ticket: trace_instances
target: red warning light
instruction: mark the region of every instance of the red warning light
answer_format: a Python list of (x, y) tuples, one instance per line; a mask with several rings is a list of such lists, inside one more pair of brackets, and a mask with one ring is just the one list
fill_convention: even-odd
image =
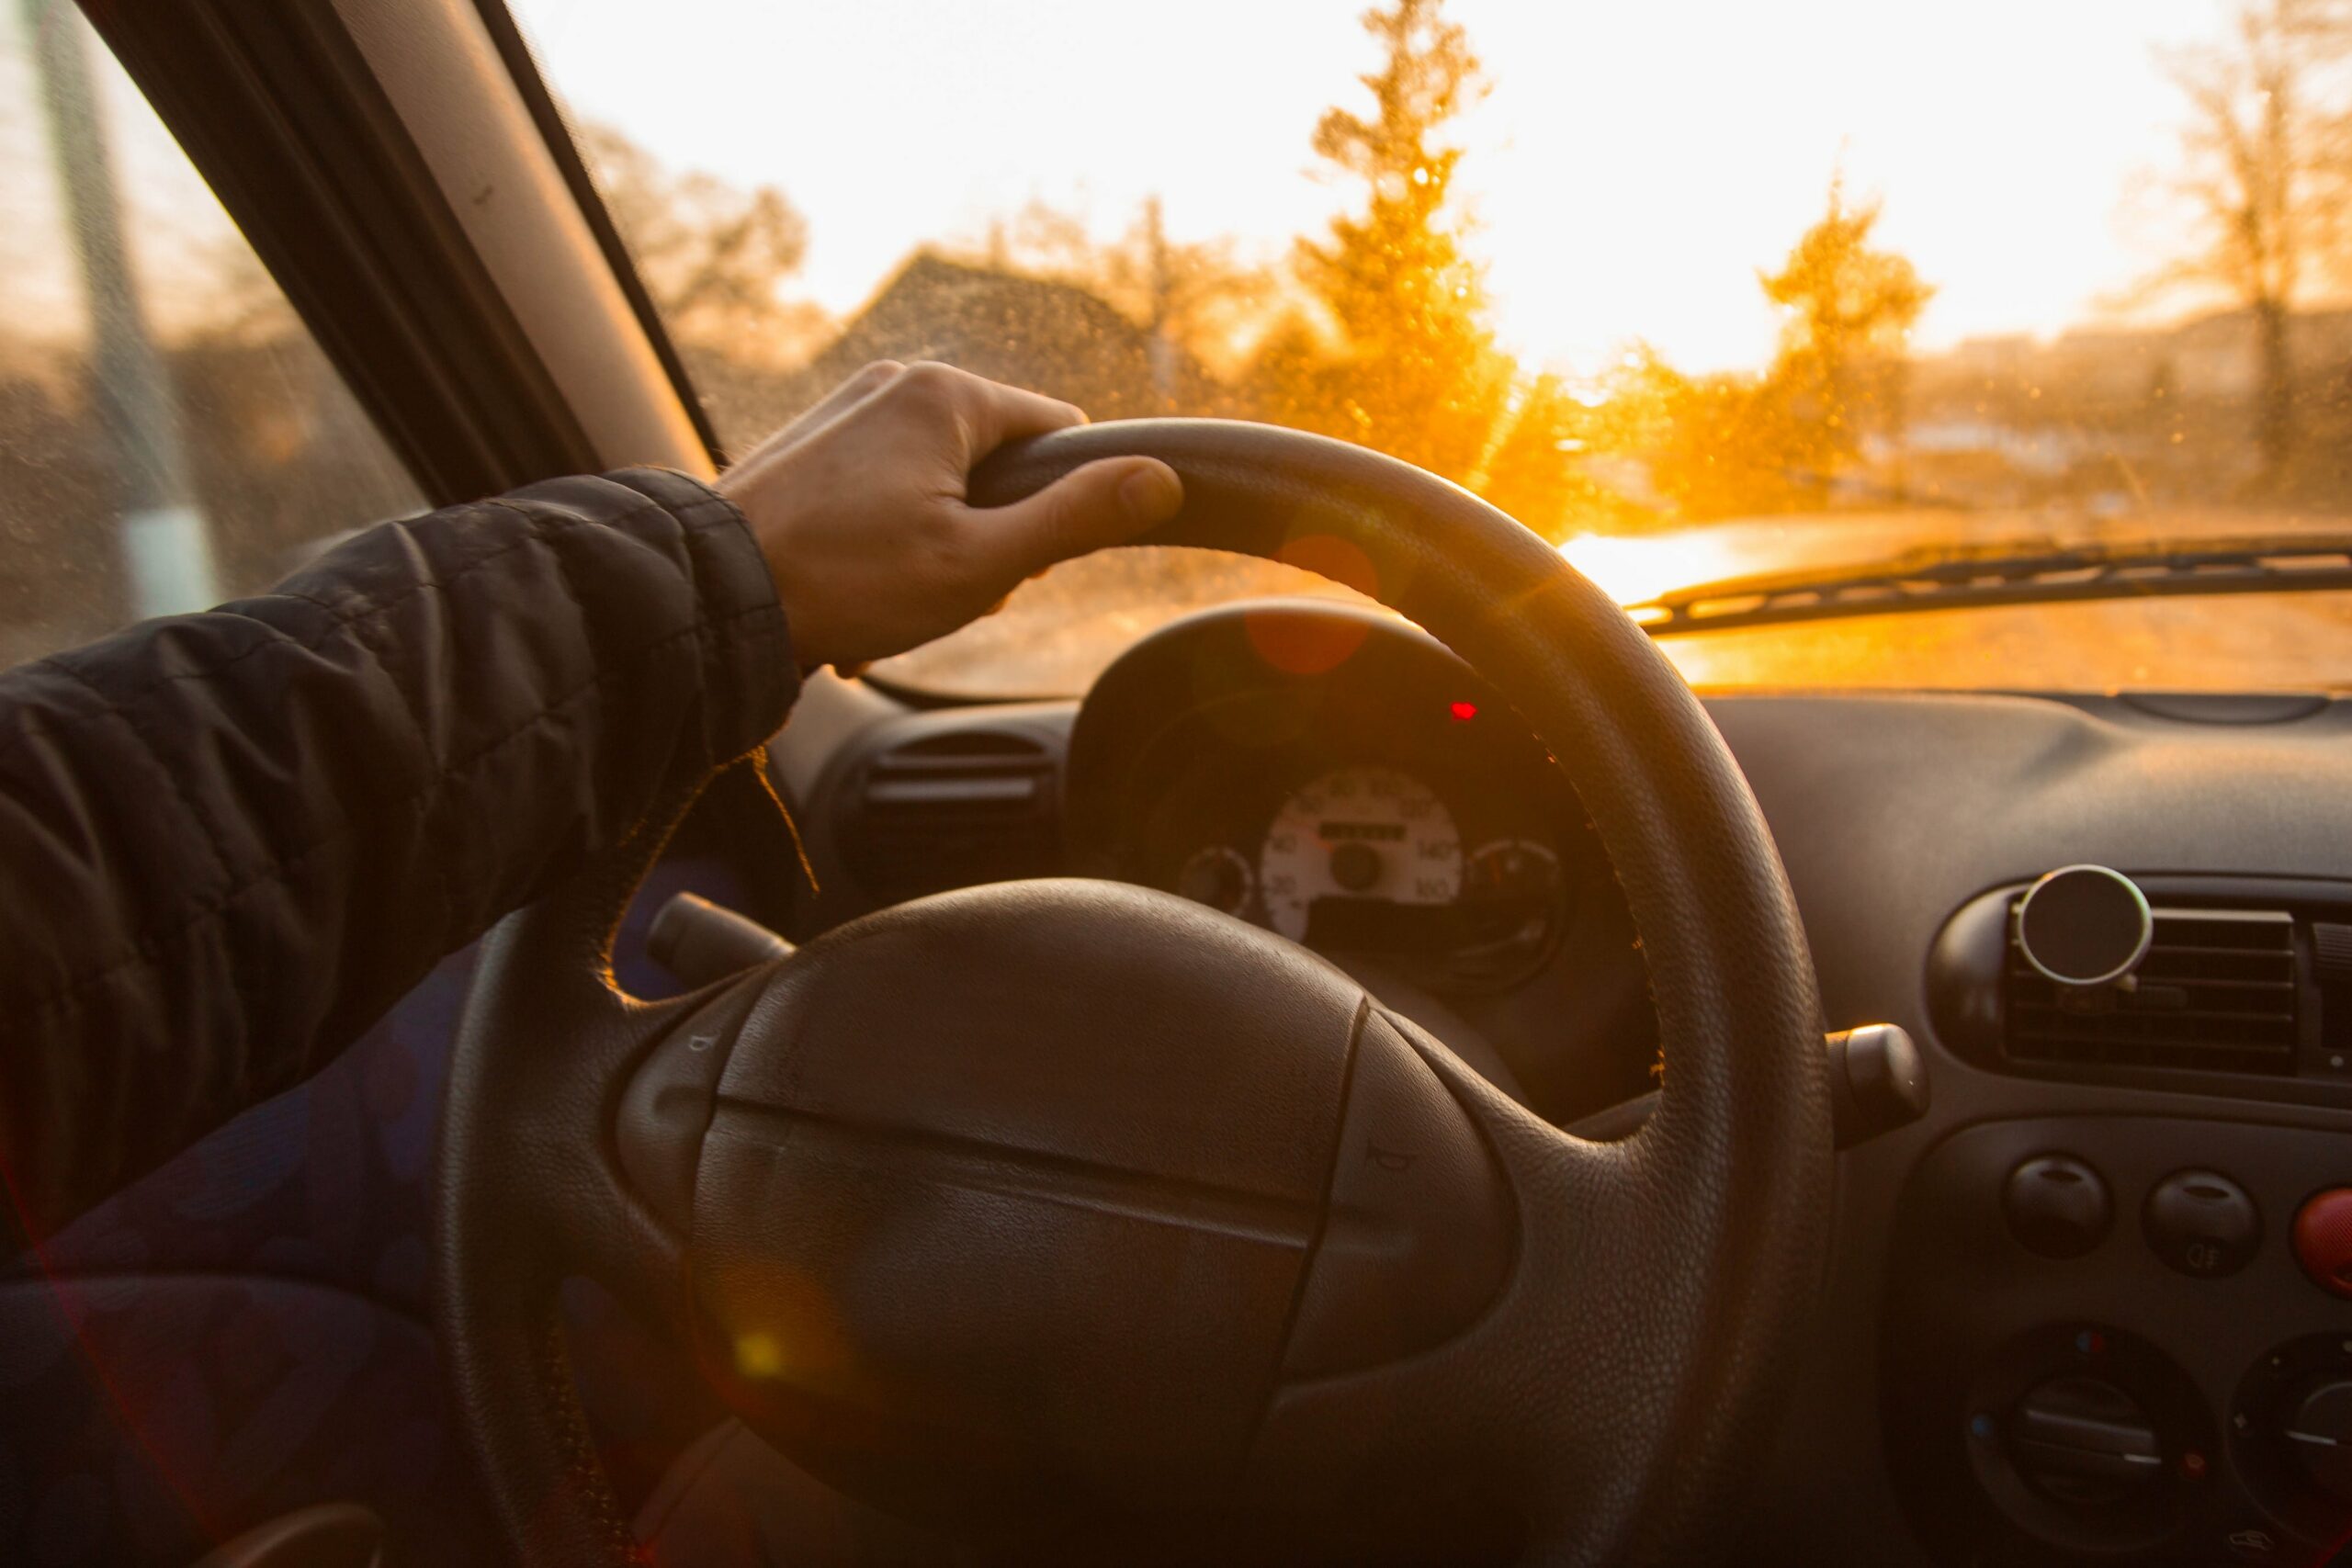
[(1449, 709), (1453, 722), (1464, 723), (1474, 720), (1479, 710), (1476, 704), (1468, 701), (1457, 700), (1450, 703)]

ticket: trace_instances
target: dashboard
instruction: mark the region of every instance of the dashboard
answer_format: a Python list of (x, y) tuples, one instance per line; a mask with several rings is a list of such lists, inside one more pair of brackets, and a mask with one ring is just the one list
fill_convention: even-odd
[[(1839, 1153), (1832, 1254), (1811, 1339), (1779, 1434), (1760, 1451), (1742, 1561), (1761, 1563), (2326, 1562), (2351, 1530), (2352, 1359), (2352, 705), (2324, 696), (1807, 692), (1702, 695), (1762, 805), (1806, 923), (1829, 1029), (1893, 1022), (1915, 1036), (1932, 1084), (1926, 1115)], [(1212, 612), (1146, 637), (1081, 701), (926, 709), (864, 684), (820, 681), (772, 750), (773, 774), (799, 818), (818, 889), (791, 909), (799, 938), (903, 897), (997, 876), (1115, 876), (1179, 893), (1304, 941), (1550, 1120), (1573, 1123), (1641, 1095), (1657, 1063), (1645, 968), (1612, 874), (1557, 757), (1463, 663), (1412, 626), (1367, 611), (1272, 602)], [(2054, 996), (2013, 951), (2017, 901), (2043, 872), (2088, 863), (2119, 869), (2147, 895), (2156, 935), (2137, 983)], [(2313, 1235), (2342, 1221), (2341, 1275), (2315, 1260)]]
[(1268, 601), (1204, 612), (1143, 640), (1103, 672), (1083, 703), (874, 711), (870, 721), (818, 736), (819, 769), (795, 787), (818, 892), (797, 907), (789, 934), (803, 939), (886, 904), (951, 887), (1020, 876), (1102, 876), (1176, 893), (1287, 936), (1339, 964), (1385, 1002), (1430, 1028), (1506, 1091), (1556, 1121), (1572, 1121), (1645, 1090), (1656, 1058), (1656, 1022), (1632, 926), (1607, 860), (1560, 765), (1516, 712), (1465, 665), (1420, 630), (1385, 614), (1316, 602)]

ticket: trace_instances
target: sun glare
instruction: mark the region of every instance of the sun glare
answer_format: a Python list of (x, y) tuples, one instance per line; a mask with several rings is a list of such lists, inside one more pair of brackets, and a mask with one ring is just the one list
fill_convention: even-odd
[[(1965, 7), (1804, 0), (1771, 7), (1695, 0), (1634, 6), (1459, 0), (1451, 7), (1485, 64), (1491, 89), (1462, 116), (1455, 191), (1487, 264), (1499, 338), (1532, 364), (1589, 369), (1636, 337), (1696, 370), (1762, 364), (1776, 327), (1752, 288), (1836, 172), (1887, 200), (1886, 231), (1942, 288), (1920, 332), (1931, 347), (1983, 333), (2061, 331), (2124, 295), (2144, 269), (2132, 230), (2153, 220), (2141, 199), (2176, 112), (2160, 51), (2214, 30), (2219, 0), (1989, 0)], [(653, 30), (594, 0), (524, 0), (519, 7), (553, 75), (582, 118), (616, 123), (671, 164), (782, 187), (810, 220), (801, 289), (832, 313), (853, 312), (910, 247), (957, 240), (980, 243), (1034, 201), (1064, 209), (1106, 239), (1157, 195), (1173, 237), (1277, 255), (1339, 202), (1306, 146), (1319, 114), (1376, 62), (1355, 20), (1365, 0), (1201, 0), (1177, 13), (1051, 0), (1009, 7), (912, 0), (850, 6), (675, 0)]]
[(1769, 557), (1753, 544), (1747, 547), (1718, 533), (1692, 530), (1656, 536), (1577, 535), (1562, 543), (1559, 549), (1570, 564), (1623, 605), (1644, 604), (1679, 587), (1717, 581), (1760, 570)]
[[(1660, 0), (1638, 6), (1484, 0), (1200, 0), (1177, 11), (1075, 1), (877, 0), (857, 6), (676, 0), (656, 29), (617, 0), (517, 0), (545, 63), (590, 139), (648, 280), (723, 432), (746, 442), (865, 358), (933, 356), (1068, 397), (1102, 421), (1173, 413), (1261, 420), (1371, 446), (1466, 487), (1529, 526), (1623, 604), (1735, 576), (1860, 571), (1897, 558), (2332, 524), (2352, 502), (2325, 455), (2352, 438), (2352, 316), (2335, 307), (2352, 272), (2320, 243), (2352, 182), (2352, 31), (2304, 28), (2296, 0), (1993, 0), (1939, 6), (1867, 0)], [(1119, 636), (1209, 592), (1198, 562), (1149, 561), (1064, 573), (921, 668), (992, 668), (997, 690), (1077, 689)], [(2275, 197), (2288, 207), (2249, 253), (2238, 215)], [(2258, 87), (2272, 64), (2289, 73), (2292, 111), (2270, 116)], [(1285, 579), (1216, 575), (1217, 592), (1295, 591)], [(747, 234), (774, 265), (744, 269)]]

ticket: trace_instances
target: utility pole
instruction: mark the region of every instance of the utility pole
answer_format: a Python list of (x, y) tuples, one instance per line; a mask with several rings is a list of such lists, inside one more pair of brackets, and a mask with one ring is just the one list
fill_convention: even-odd
[(112, 161), (87, 60), (79, 15), (69, 0), (21, 0), (22, 19), (32, 42), (57, 175), (83, 280), (88, 321), (91, 393), (108, 446), (121, 508), (121, 546), (134, 614), (141, 618), (209, 607), (218, 600), (209, 542), (178, 439), (169, 380), (151, 337), (129, 265)]
[(1161, 197), (1156, 193), (1147, 199), (1144, 209), (1147, 279), (1149, 315), (1147, 344), (1148, 364), (1155, 395), (1163, 410), (1172, 411), (1176, 405), (1176, 377), (1178, 355), (1171, 320), (1175, 281), (1171, 274), (1170, 252), (1165, 236)]

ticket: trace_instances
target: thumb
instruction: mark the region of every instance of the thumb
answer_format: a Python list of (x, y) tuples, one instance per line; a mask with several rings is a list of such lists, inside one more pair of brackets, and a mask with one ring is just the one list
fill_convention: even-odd
[(1098, 548), (1125, 542), (1173, 517), (1183, 502), (1183, 486), (1171, 468), (1153, 457), (1108, 458), (1083, 466), (1023, 501), (981, 513), (987, 535), (1022, 576)]

